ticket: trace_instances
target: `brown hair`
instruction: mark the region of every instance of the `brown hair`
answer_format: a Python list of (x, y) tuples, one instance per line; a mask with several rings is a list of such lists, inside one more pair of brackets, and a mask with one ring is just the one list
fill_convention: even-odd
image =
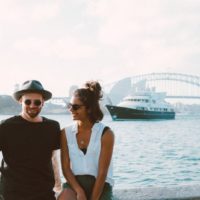
[(95, 81), (89, 81), (85, 83), (84, 88), (80, 88), (74, 91), (74, 96), (77, 96), (80, 100), (86, 107), (86, 108), (88, 111), (88, 115), (90, 119), (93, 123), (100, 121), (103, 119), (103, 113), (100, 108), (99, 100), (101, 100), (102, 96), (101, 86), (100, 86), (99, 82)]

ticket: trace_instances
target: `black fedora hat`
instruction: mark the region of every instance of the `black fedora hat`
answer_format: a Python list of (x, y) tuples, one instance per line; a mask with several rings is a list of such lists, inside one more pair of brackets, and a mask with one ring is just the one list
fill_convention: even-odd
[(38, 93), (42, 95), (45, 101), (50, 99), (52, 97), (52, 93), (46, 90), (45, 91), (42, 85), (39, 81), (35, 80), (27, 80), (29, 81), (25, 81), (21, 86), (21, 87), (14, 92), (13, 96), (17, 101), (26, 93)]

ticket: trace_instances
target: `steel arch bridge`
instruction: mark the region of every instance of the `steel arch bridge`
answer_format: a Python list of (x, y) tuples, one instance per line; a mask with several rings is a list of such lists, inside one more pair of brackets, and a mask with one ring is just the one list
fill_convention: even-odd
[[(119, 98), (123, 98), (129, 91), (130, 93), (130, 88), (141, 81), (146, 81), (147, 85), (150, 87), (155, 87), (157, 91), (163, 91), (167, 93), (167, 98), (171, 98), (196, 99), (200, 99), (200, 76), (178, 73), (151, 73), (149, 74), (143, 74), (125, 78), (120, 80), (104, 86), (105, 93), (112, 99), (113, 94), (114, 95), (118, 95)], [(120, 92), (122, 94), (119, 94), (119, 90)]]
[(173, 80), (183, 82), (190, 84), (195, 85), (200, 87), (200, 76), (196, 76), (192, 75), (177, 73), (153, 73), (149, 74), (146, 74), (134, 76), (132, 78), (133, 81), (137, 81), (145, 79), (149, 81), (154, 80)]
[[(149, 87), (155, 87), (157, 91), (166, 92), (167, 96), (166, 95), (167, 98), (184, 99), (200, 99), (200, 76), (191, 75), (187, 74), (175, 73), (151, 73), (149, 74), (145, 74), (129, 77), (113, 82), (112, 83), (103, 85), (104, 96), (106, 100), (106, 101), (114, 103), (114, 104), (119, 102), (124, 96), (129, 95), (127, 94), (131, 92), (131, 87), (136, 84), (140, 82), (145, 80)], [(51, 100), (58, 103), (63, 103), (65, 104), (68, 100), (69, 101), (68, 97), (55, 97)]]

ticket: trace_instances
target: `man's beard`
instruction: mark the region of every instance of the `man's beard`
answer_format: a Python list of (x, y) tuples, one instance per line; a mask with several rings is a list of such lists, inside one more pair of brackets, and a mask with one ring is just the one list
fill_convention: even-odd
[(42, 109), (38, 109), (36, 110), (32, 110), (35, 112), (33, 112), (30, 110), (27, 111), (28, 116), (33, 119), (34, 118), (38, 116), (41, 110)]

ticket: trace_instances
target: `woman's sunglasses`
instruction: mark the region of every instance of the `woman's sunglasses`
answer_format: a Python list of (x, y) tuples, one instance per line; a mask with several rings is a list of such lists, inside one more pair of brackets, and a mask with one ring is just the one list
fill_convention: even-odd
[(67, 109), (71, 109), (75, 111), (79, 109), (83, 106), (85, 105), (75, 104), (68, 103), (67, 105)]
[(40, 106), (42, 104), (41, 100), (38, 99), (34, 100), (27, 99), (24, 101), (25, 105), (30, 106), (32, 103), (33, 101), (34, 106)]

